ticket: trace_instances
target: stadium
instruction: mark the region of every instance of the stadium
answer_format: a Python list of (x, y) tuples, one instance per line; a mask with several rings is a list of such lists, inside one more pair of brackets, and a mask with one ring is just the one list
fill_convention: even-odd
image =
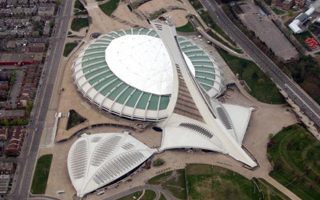
[[(167, 51), (162, 41), (154, 30), (144, 28), (115, 31), (105, 34), (87, 44), (79, 54), (73, 65), (73, 77), (78, 90), (91, 102), (95, 104), (101, 109), (105, 110), (114, 114), (131, 119), (147, 121), (157, 121), (162, 120), (168, 117), (167, 109), (172, 91), (173, 85), (172, 64)], [(217, 97), (224, 89), (221, 71), (210, 56), (193, 42), (184, 37), (178, 36), (178, 42), (189, 69), (206, 93), (211, 97)]]
[(127, 176), (146, 162), (152, 155), (175, 149), (199, 149), (227, 154), (251, 169), (258, 165), (250, 155), (241, 147), (250, 119), (253, 108), (234, 105), (219, 102), (216, 97), (222, 94), (225, 88), (223, 82), (222, 73), (212, 58), (203, 50), (193, 42), (184, 37), (177, 35), (175, 27), (170, 21), (164, 18), (151, 23), (155, 30), (142, 28), (116, 31), (103, 35), (87, 44), (80, 52), (72, 67), (74, 81), (81, 94), (91, 102), (106, 111), (130, 119), (156, 122), (155, 126), (161, 129), (161, 145), (156, 149), (152, 149), (130, 135), (123, 133), (107, 133), (81, 136), (72, 146), (68, 155), (68, 170), (71, 181), (77, 192), (77, 196), (81, 197), (99, 188), (112, 185)]

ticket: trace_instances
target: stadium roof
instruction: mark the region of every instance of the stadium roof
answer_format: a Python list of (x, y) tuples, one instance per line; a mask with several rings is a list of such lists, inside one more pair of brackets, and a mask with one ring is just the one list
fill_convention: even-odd
[[(179, 120), (174, 121), (174, 123), (168, 124), (164, 127), (163, 135), (160, 150), (174, 149), (183, 148), (195, 148), (209, 150), (219, 152), (226, 153), (226, 150), (219, 138), (210, 129), (207, 125), (198, 121), (190, 119), (185, 119), (179, 116)], [(251, 113), (253, 109), (251, 108), (228, 104), (222, 104), (218, 102), (215, 102), (214, 108), (217, 119), (227, 134), (231, 135), (234, 140), (241, 146), (250, 119)]]
[[(150, 29), (141, 28), (137, 29), (122, 30), (103, 35), (97, 39), (90, 42), (80, 53), (73, 66), (73, 77), (78, 88), (83, 94), (87, 98), (101, 108), (108, 111), (128, 118), (149, 121), (157, 121), (166, 118), (168, 115), (166, 109), (168, 105), (173, 85), (172, 68), (169, 56), (162, 42), (155, 31)], [(179, 45), (183, 52), (189, 67), (204, 90), (212, 97), (220, 94), (223, 82), (221, 76), (220, 70), (209, 56), (200, 48), (192, 42), (183, 37), (178, 37)]]
[(99, 133), (101, 134), (87, 135), (85, 134), (72, 145), (69, 151), (67, 163), (69, 175), (73, 185), (77, 192), (77, 196), (82, 197), (86, 194), (106, 185), (116, 181), (130, 172), (139, 166), (149, 158), (156, 150), (150, 148), (126, 133)]

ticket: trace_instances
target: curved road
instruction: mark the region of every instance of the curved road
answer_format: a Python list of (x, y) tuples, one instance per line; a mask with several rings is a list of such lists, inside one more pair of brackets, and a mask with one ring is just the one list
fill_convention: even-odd
[(319, 128), (320, 126), (320, 106), (298, 85), (291, 79), (267, 56), (243, 33), (228, 17), (220, 7), (214, 0), (199, 0), (207, 10), (211, 18), (237, 43), (242, 47), (245, 51), (258, 65), (272, 80), (279, 88), (288, 94), (288, 97), (294, 101), (300, 108)]

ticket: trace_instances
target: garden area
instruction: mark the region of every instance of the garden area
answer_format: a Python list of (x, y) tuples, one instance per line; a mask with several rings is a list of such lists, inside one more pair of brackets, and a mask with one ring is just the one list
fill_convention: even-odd
[(258, 100), (265, 103), (274, 104), (281, 104), (286, 102), (276, 86), (259, 68), (256, 64), (250, 61), (236, 57), (230, 54), (223, 50), (218, 48), (219, 53), (234, 73), (238, 74), (238, 78), (245, 81), (249, 88), (249, 93)]
[(313, 137), (303, 126), (297, 124), (285, 128), (271, 138), (268, 144), (268, 158), (273, 165), (273, 169), (270, 174), (275, 179), (293, 192), (302, 199), (309, 200), (320, 199), (320, 142)]
[(87, 119), (83, 117), (74, 110), (70, 110), (69, 112), (69, 116), (68, 118), (66, 130), (68, 130), (77, 125), (82, 123), (87, 120)]
[(52, 154), (48, 154), (42, 156), (38, 159), (34, 174), (31, 189), (31, 193), (34, 194), (44, 194), (46, 190), (48, 175), (49, 177), (50, 168), (53, 156)]
[(104, 3), (99, 5), (100, 8), (106, 15), (111, 16), (111, 15), (116, 9), (117, 8), (120, 1), (121, 0), (110, 0)]
[(78, 44), (77, 42), (68, 42), (70, 43), (66, 43), (64, 49), (63, 55), (64, 57), (68, 57), (68, 56), (72, 51)]

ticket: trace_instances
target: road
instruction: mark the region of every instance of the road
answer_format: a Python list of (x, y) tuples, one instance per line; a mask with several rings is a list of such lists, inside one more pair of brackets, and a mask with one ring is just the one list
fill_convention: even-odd
[(244, 50), (258, 65), (271, 79), (279, 88), (287, 93), (289, 98), (293, 100), (300, 108), (303, 113), (307, 116), (320, 128), (320, 106), (298, 85), (284, 73), (281, 70), (277, 65), (256, 46), (227, 16), (219, 5), (213, 0), (199, 0), (207, 10), (211, 18), (241, 47), (244, 49)]
[(34, 108), (31, 115), (31, 120), (28, 127), (29, 131), (26, 137), (21, 154), (17, 159), (18, 168), (14, 180), (13, 187), (10, 194), (8, 196), (9, 199), (20, 200), (28, 199), (34, 170), (36, 163), (38, 150), (46, 116), (52, 94), (53, 88), (60, 62), (61, 57), (64, 47), (64, 43), (67, 33), (70, 16), (72, 9), (72, 1), (62, 1), (56, 18), (54, 31), (52, 36), (53, 40), (51, 40), (43, 71), (34, 105)]

